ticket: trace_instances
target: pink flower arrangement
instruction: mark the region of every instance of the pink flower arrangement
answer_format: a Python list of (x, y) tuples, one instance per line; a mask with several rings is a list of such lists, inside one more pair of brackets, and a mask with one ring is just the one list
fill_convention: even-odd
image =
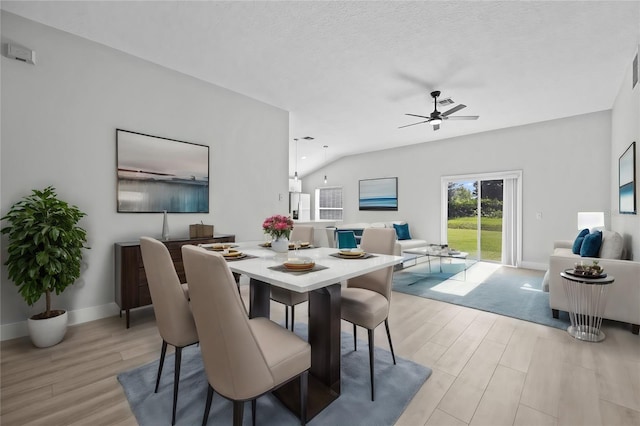
[(264, 220), (262, 227), (265, 233), (271, 235), (275, 239), (283, 237), (289, 238), (289, 236), (294, 224), (292, 218), (280, 215), (274, 215)]

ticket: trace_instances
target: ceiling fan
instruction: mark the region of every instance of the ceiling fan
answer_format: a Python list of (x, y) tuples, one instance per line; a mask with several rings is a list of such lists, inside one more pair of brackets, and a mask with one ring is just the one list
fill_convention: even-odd
[[(460, 104), (444, 112), (437, 111), (438, 98), (442, 92), (439, 91), (434, 91), (429, 94), (434, 100), (434, 110), (428, 117), (414, 114), (405, 114), (405, 115), (423, 118), (427, 120), (419, 122), (398, 127), (402, 128), (425, 123), (431, 123), (434, 131), (439, 130), (442, 121), (451, 119), (456, 120), (475, 120), (479, 118), (479, 116), (449, 116), (452, 114), (466, 107), (464, 104)], [(451, 103), (450, 99), (448, 98), (449, 103)]]

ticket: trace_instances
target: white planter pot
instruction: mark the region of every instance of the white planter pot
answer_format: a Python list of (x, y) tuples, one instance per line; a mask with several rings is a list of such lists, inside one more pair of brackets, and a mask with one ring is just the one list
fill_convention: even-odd
[(62, 341), (66, 333), (68, 322), (68, 314), (66, 311), (62, 314), (52, 318), (35, 320), (30, 318), (28, 320), (28, 330), (33, 344), (37, 347), (43, 348), (55, 345)]

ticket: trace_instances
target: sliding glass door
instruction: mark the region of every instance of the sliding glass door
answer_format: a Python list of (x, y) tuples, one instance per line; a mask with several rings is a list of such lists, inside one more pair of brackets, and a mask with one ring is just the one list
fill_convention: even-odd
[(446, 239), (447, 243), (451, 248), (469, 253), (469, 258), (480, 259), (478, 243), (480, 241), (478, 231), (478, 195), (477, 186), (474, 181), (466, 180), (454, 181), (448, 183), (448, 199), (447, 232)]
[(519, 195), (517, 191), (520, 174), (509, 173), (503, 176), (496, 174), (450, 177), (443, 178), (443, 194), (446, 190), (446, 200), (443, 196), (443, 239), (451, 248), (469, 253), (469, 257), (479, 260), (498, 262), (511, 265), (518, 265), (519, 230)]

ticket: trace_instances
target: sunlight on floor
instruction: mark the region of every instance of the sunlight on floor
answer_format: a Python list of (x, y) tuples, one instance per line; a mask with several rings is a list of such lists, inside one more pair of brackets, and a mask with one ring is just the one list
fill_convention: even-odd
[(542, 289), (534, 288), (531, 284), (527, 283), (525, 283), (520, 289), (528, 291), (539, 292), (543, 292), (543, 290)]
[(464, 272), (461, 272), (433, 287), (432, 290), (437, 292), (461, 296), (464, 296), (470, 292), (478, 286), (497, 270), (502, 266), (495, 263), (478, 262), (470, 267), (466, 272), (466, 281), (462, 281), (464, 278)]

